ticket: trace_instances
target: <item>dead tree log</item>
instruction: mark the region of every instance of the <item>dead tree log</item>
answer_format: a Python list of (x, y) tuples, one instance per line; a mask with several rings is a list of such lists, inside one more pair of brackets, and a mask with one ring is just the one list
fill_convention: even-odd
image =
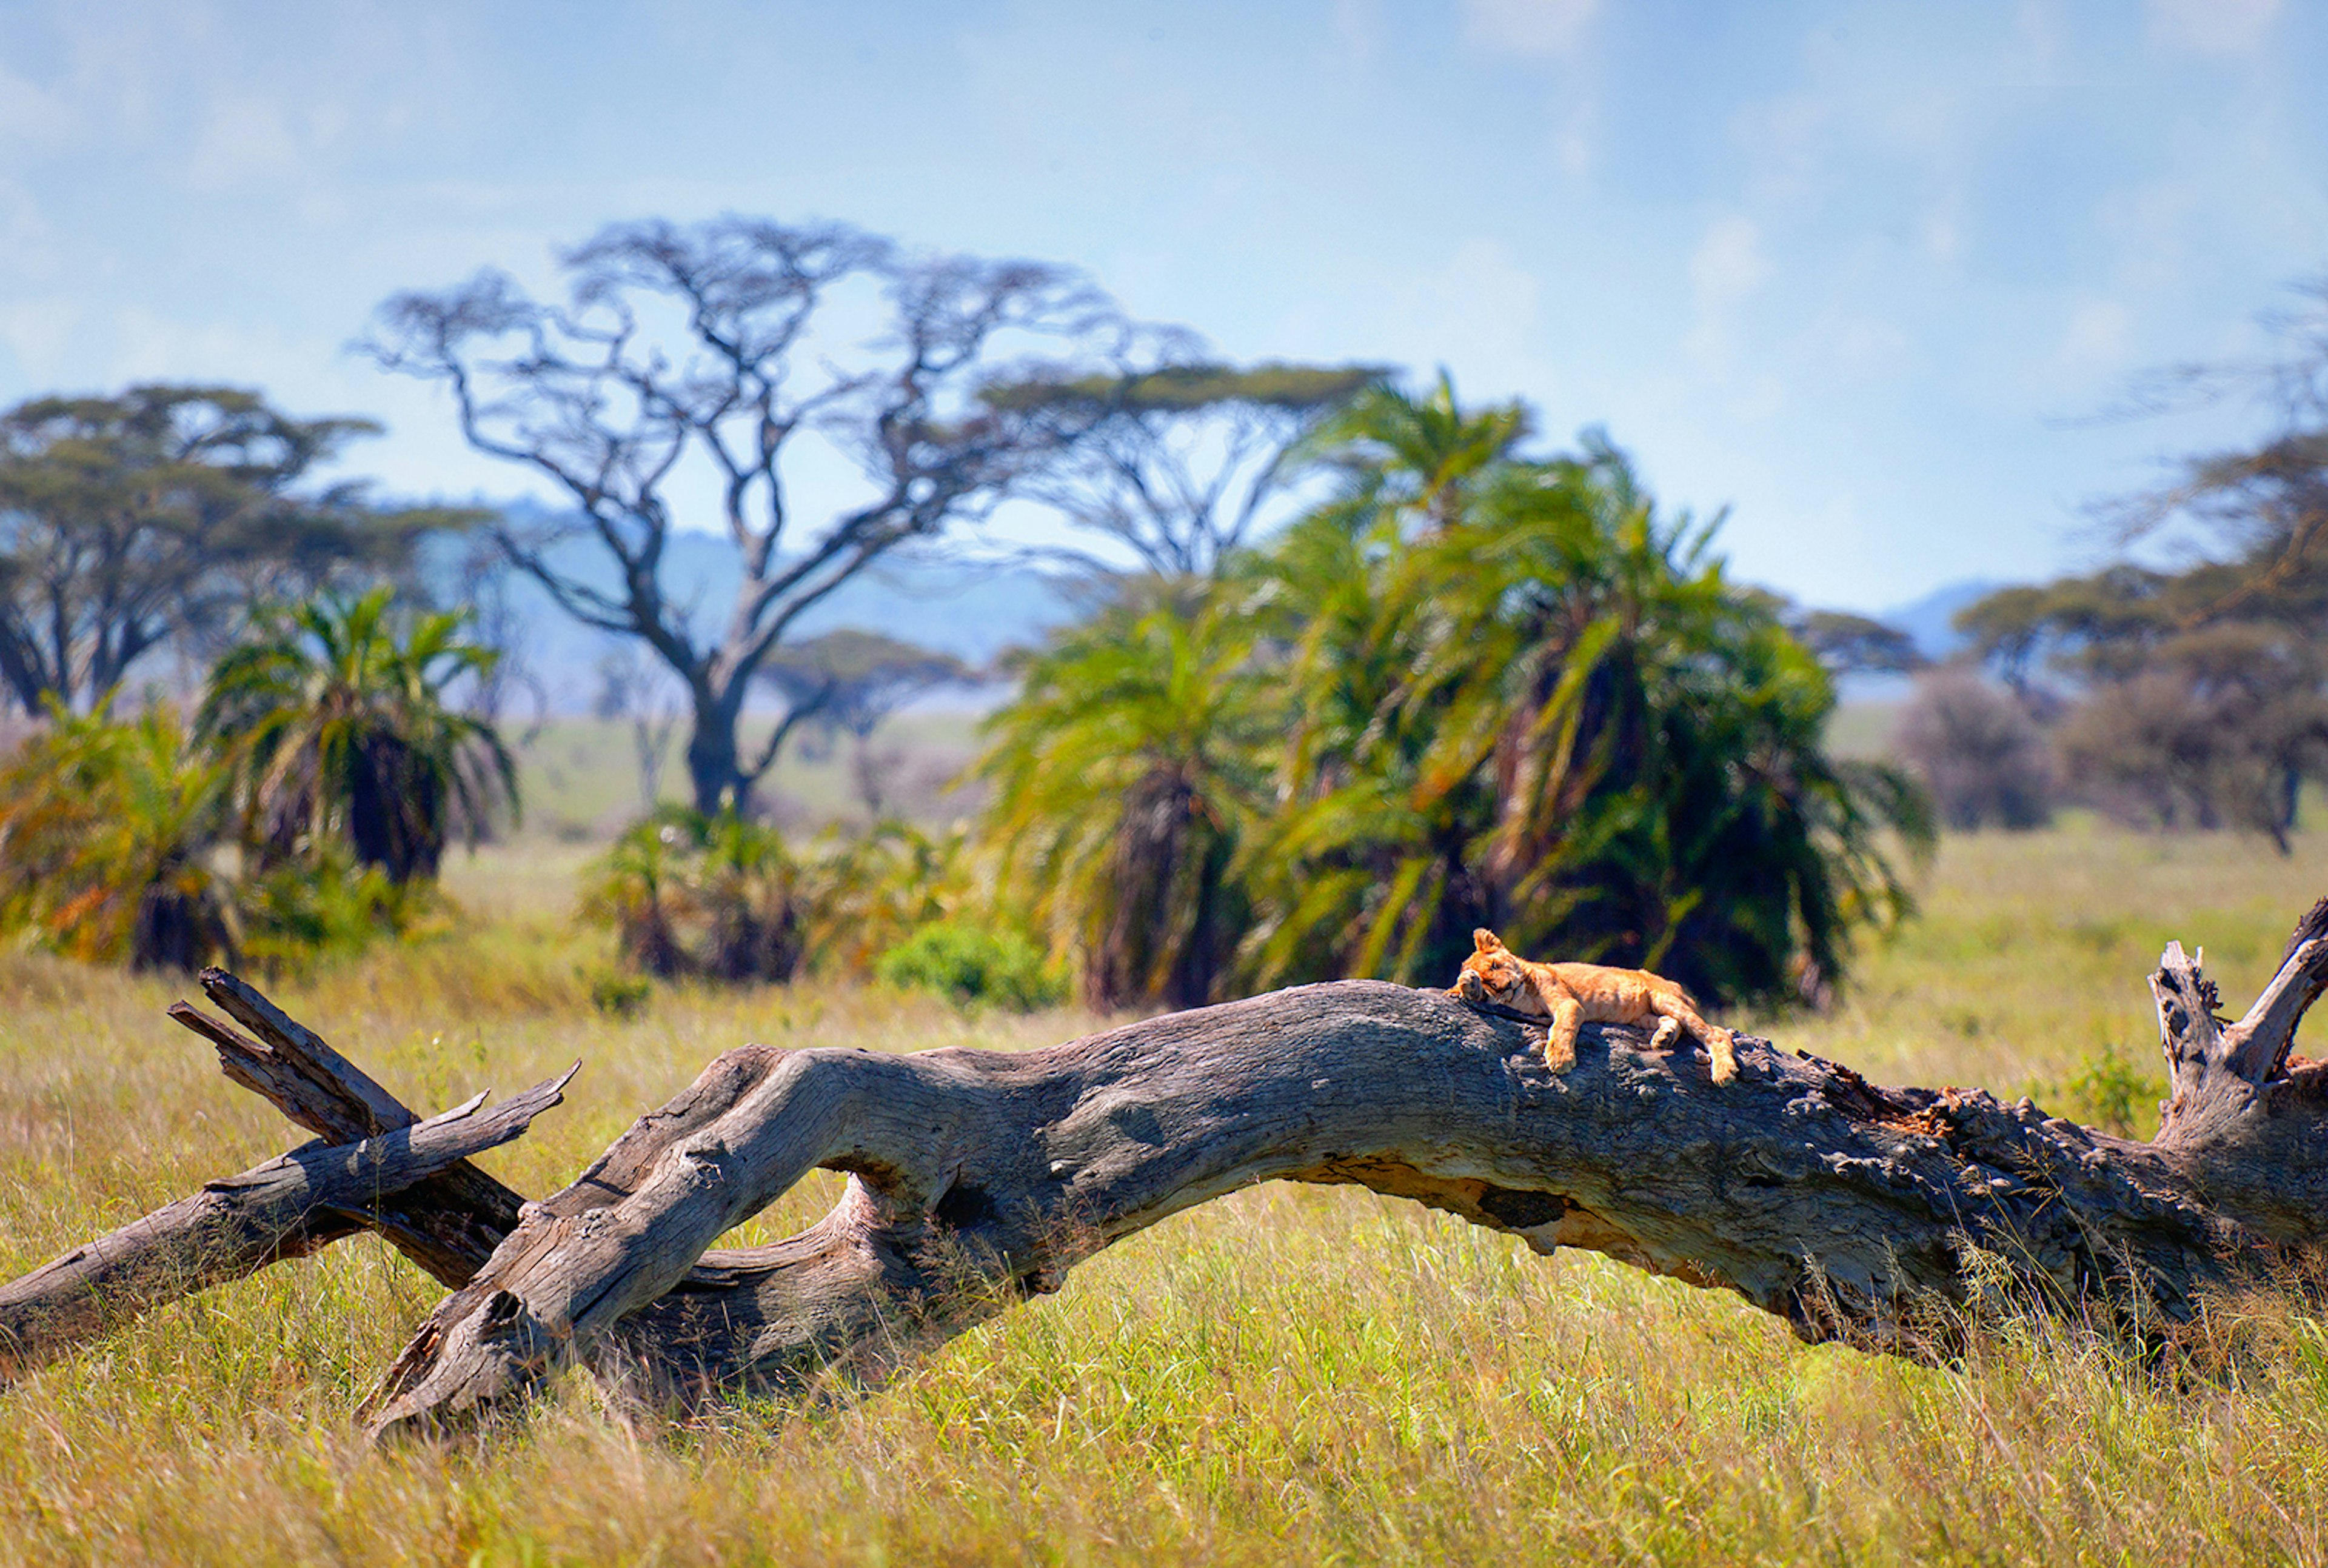
[[(2301, 921), (2271, 986), (2237, 1025), (2220, 1025), (2212, 987), (2174, 945), (2152, 980), (2175, 1088), (2157, 1140), (2115, 1139), (1978, 1091), (1876, 1087), (1845, 1067), (1741, 1039), (1740, 1079), (1715, 1088), (1699, 1050), (1652, 1051), (1638, 1030), (1589, 1028), (1566, 1074), (1542, 1066), (1540, 1031), (1434, 992), (1354, 980), (1164, 1017), (1042, 1051), (913, 1054), (747, 1047), (721, 1056), (682, 1095), (640, 1121), (571, 1187), (527, 1210), (483, 1272), (434, 1310), (369, 1404), (375, 1436), (458, 1423), (522, 1400), (551, 1369), (578, 1358), (681, 1394), (691, 1380), (793, 1391), (831, 1372), (868, 1383), (1009, 1303), (1056, 1287), (1068, 1267), (1116, 1240), (1204, 1200), (1266, 1178), (1363, 1184), (1519, 1236), (1538, 1252), (1580, 1245), (1697, 1285), (1730, 1289), (1810, 1338), (1924, 1357), (1949, 1349), (1947, 1304), (1966, 1301), (1970, 1276), (2010, 1277), (2032, 1302), (2109, 1313), (2154, 1336), (2192, 1320), (2210, 1294), (2258, 1280), (2291, 1248), (2318, 1244), (2328, 1210), (2328, 1066), (2289, 1058), (2295, 1027), (2328, 981), (2328, 899)], [(835, 1210), (801, 1236), (689, 1273), (708, 1244), (818, 1167), (850, 1176)]]
[(228, 1077), (259, 1094), (318, 1137), (316, 1141), (151, 1213), (0, 1288), (0, 1387), (113, 1327), (161, 1304), (317, 1249), (361, 1229), (374, 1229), (448, 1285), (465, 1282), (514, 1224), (521, 1198), (466, 1162), (465, 1157), (521, 1136), (537, 1115), (559, 1103), (577, 1066), (481, 1113), (484, 1094), (425, 1122), (255, 990), (221, 971), (202, 977), (206, 993), (258, 1038), (178, 1002), (170, 1016), (214, 1045)]
[(484, 1094), (434, 1118), (348, 1144), (310, 1143), (241, 1173), (206, 1183), (201, 1190), (71, 1252), (0, 1289), (0, 1385), (7, 1382), (126, 1318), (286, 1258), (302, 1256), (361, 1228), (381, 1228), (375, 1210), (381, 1195), (400, 1192), (468, 1156), (519, 1137), (540, 1113), (559, 1103), (573, 1069), (481, 1113)]
[[(420, 1117), (320, 1038), (239, 978), (212, 968), (199, 979), (205, 994), (235, 1021), (230, 1024), (181, 1001), (168, 1009), (171, 1019), (214, 1045), (225, 1076), (267, 1100), (318, 1141), (167, 1207), (0, 1287), (0, 1388), (70, 1349), (162, 1304), (315, 1250), (359, 1231), (373, 1230), (447, 1287), (465, 1285), (518, 1222), (524, 1197), (460, 1157), (522, 1134), (533, 1116), (556, 1104), (578, 1066), (473, 1121), (478, 1101), (435, 1120), (416, 1141)], [(714, 1250), (690, 1272), (682, 1288), (713, 1293), (757, 1273), (753, 1261)], [(690, 1364), (679, 1379), (699, 1377)], [(447, 1132), (435, 1123), (465, 1123)]]

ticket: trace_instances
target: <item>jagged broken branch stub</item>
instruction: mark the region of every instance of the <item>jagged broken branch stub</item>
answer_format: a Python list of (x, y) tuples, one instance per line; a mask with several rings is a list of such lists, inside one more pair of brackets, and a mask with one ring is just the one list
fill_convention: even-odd
[[(633, 1127), (572, 1187), (529, 1209), (485, 1269), (431, 1314), (369, 1404), (375, 1433), (438, 1428), (520, 1403), (556, 1366), (579, 1358), (669, 1396), (723, 1383), (793, 1393), (837, 1373), (868, 1384), (1024, 1295), (1048, 1290), (1093, 1251), (1206, 1199), (1265, 1178), (1366, 1185), (1519, 1236), (1536, 1250), (1586, 1246), (1654, 1272), (1734, 1291), (1806, 1337), (1919, 1356), (1949, 1348), (1933, 1304), (1964, 1301), (1971, 1264), (2006, 1271), (2033, 1300), (2116, 1308), (2164, 1328), (2194, 1318), (2207, 1294), (2250, 1282), (2281, 1248), (2317, 1243), (2328, 1179), (2322, 1068), (2286, 1061), (2295, 1025), (2328, 979), (2328, 900), (2300, 923), (2280, 971), (2242, 1024), (2218, 1035), (2206, 1010), (2161, 1011), (2178, 1092), (2153, 1143), (2115, 1139), (1976, 1091), (1877, 1087), (1845, 1067), (1741, 1039), (1740, 1080), (1713, 1086), (1701, 1052), (1655, 1052), (1630, 1028), (1588, 1028), (1573, 1070), (1555, 1076), (1539, 1060), (1541, 1034), (1432, 991), (1346, 981), (1156, 1019), (1042, 1051), (883, 1053), (749, 1047), (723, 1055), (683, 1094)], [(850, 1177), (833, 1212), (800, 1236), (688, 1273), (706, 1244), (820, 1166)], [(2155, 982), (2177, 997), (2204, 978), (2172, 948)]]
[(491, 1225), (502, 1190), (465, 1158), (521, 1135), (539, 1114), (559, 1103), (577, 1066), (484, 1112), (484, 1095), (423, 1122), (316, 1037), (236, 978), (213, 970), (202, 978), (207, 994), (261, 1038), (253, 1038), (183, 1003), (174, 1004), (170, 1016), (214, 1044), (227, 1075), (276, 1104), (318, 1139), (275, 1160), (222, 1179), (63, 1255), (0, 1289), (0, 1385), (155, 1306), (313, 1251), (363, 1228), (376, 1229), (441, 1279), (465, 1280), (503, 1234)]

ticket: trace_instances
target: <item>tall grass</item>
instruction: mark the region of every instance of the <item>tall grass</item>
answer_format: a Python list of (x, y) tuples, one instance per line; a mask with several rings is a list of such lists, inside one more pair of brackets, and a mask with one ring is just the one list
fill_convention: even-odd
[[(1363, 1192), (1267, 1186), (1198, 1208), (1078, 1268), (1063, 1291), (969, 1334), (878, 1397), (807, 1418), (746, 1405), (688, 1432), (630, 1432), (569, 1379), (532, 1419), (478, 1448), (367, 1451), (346, 1415), (438, 1291), (369, 1237), (169, 1309), (0, 1395), (0, 1561), (450, 1563), (2090, 1562), (2323, 1561), (2328, 1539), (2311, 1473), (2328, 1437), (2328, 1327), (2279, 1299), (2222, 1303), (2212, 1329), (2220, 1371), (2167, 1380), (2067, 1329), (1996, 1314), (1964, 1367), (1939, 1371), (1798, 1342), (1745, 1305), (1574, 1253), (1540, 1261), (1507, 1240)], [(2328, 887), (2328, 839), (2306, 838), (2288, 862), (2234, 839), (2146, 840), (2074, 828), (2035, 838), (1950, 840), (1925, 891), (1927, 917), (1863, 965), (1862, 985), (1826, 1019), (1766, 1021), (1776, 1037), (1892, 1080), (1976, 1083), (2052, 1104), (2107, 1042), (2148, 1073), (2154, 1029), (2141, 977), (2166, 935), (2201, 941), (2234, 1008), (2260, 983), (2295, 912)], [(1094, 1026), (1078, 1015), (976, 1013), (881, 989), (658, 990), (641, 1017), (612, 1021), (593, 1011), (582, 972), (602, 956), (564, 920), (562, 869), (503, 850), (451, 869), (468, 922), (443, 936), (317, 974), (278, 998), (415, 1103), (436, 1105), (586, 1060), (568, 1105), (481, 1162), (530, 1193), (551, 1189), (719, 1049), (749, 1038), (889, 1048), (1049, 1042)], [(202, 1047), (160, 1017), (179, 987), (33, 957), (0, 959), (0, 1271), (10, 1274), (296, 1137), (274, 1113), (218, 1078)], [(820, 1178), (746, 1229), (752, 1238), (793, 1229), (831, 1198)]]

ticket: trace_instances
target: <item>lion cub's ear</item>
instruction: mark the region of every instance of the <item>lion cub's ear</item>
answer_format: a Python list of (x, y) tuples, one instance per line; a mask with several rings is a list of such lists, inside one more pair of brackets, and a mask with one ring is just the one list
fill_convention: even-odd
[(1473, 934), (1475, 949), (1478, 953), (1486, 953), (1504, 950), (1504, 945), (1496, 934), (1485, 928), (1475, 928)]

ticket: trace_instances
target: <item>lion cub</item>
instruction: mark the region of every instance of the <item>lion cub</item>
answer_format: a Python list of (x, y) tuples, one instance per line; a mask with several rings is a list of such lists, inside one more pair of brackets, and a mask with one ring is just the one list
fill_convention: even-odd
[(1698, 1015), (1690, 996), (1678, 983), (1647, 972), (1576, 962), (1547, 963), (1525, 960), (1511, 953), (1492, 931), (1474, 929), (1475, 953), (1464, 962), (1453, 992), (1466, 1001), (1496, 1003), (1551, 1019), (1544, 1056), (1547, 1066), (1558, 1072), (1574, 1065), (1574, 1044), (1581, 1023), (1587, 1021), (1639, 1026), (1657, 1019), (1651, 1047), (1661, 1049), (1683, 1030), (1708, 1047), (1713, 1082), (1726, 1083), (1737, 1075), (1732, 1031), (1708, 1023)]

